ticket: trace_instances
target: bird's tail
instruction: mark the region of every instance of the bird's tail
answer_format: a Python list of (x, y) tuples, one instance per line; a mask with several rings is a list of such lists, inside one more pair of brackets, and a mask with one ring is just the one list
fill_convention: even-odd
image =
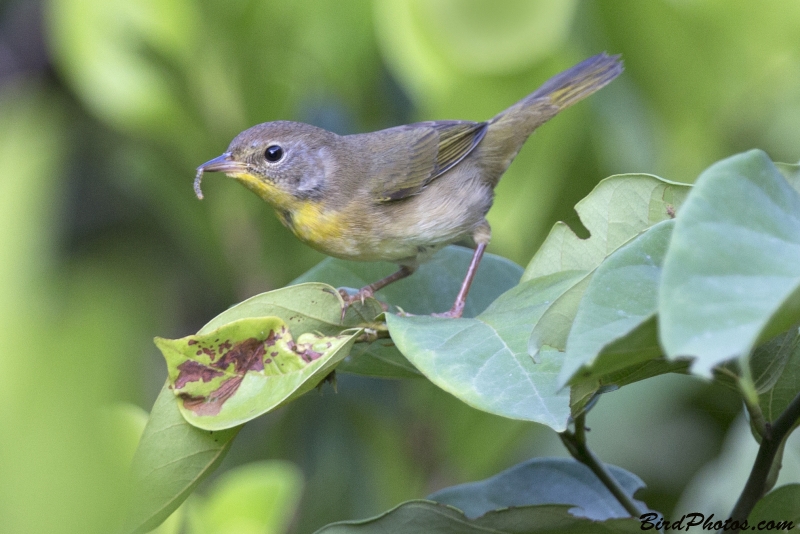
[(547, 99), (561, 110), (579, 101), (597, 91), (609, 83), (623, 71), (623, 66), (619, 55), (610, 56), (605, 53), (601, 53), (588, 59), (553, 77), (520, 103), (524, 103), (539, 99)]
[(482, 159), (488, 173), (487, 178), (494, 185), (511, 162), (529, 135), (538, 127), (567, 107), (583, 99), (607, 85), (623, 71), (623, 65), (619, 55), (610, 56), (604, 52), (586, 60), (551, 78), (535, 91), (489, 121), (487, 134), (481, 144)]

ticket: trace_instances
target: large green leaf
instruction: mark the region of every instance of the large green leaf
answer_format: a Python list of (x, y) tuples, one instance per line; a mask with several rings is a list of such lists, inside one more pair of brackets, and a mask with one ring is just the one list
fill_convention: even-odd
[(800, 193), (800, 164), (789, 164), (776, 162), (775, 166), (793, 188)]
[[(298, 279), (290, 286), (254, 296), (232, 307), (213, 319), (198, 332), (205, 333), (237, 319), (254, 317), (277, 316), (287, 321), (292, 331), (297, 333), (318, 332), (328, 335), (337, 335), (343, 328), (370, 325), (383, 310), (374, 299), (367, 299), (363, 306), (357, 302), (349, 307), (343, 322), (341, 318), (342, 301), (337, 291), (327, 284), (301, 281), (305, 279), (336, 280), (340, 273), (346, 273), (340, 277), (353, 281), (347, 276), (350, 271), (342, 268), (342, 263), (359, 266), (364, 264), (351, 264), (337, 260), (328, 259)], [(356, 343), (348, 355), (337, 366), (337, 371), (348, 372), (384, 378), (406, 378), (421, 377), (420, 373), (398, 352), (389, 339), (379, 339), (371, 343)]]
[(370, 343), (363, 342), (355, 344), (348, 355), (337, 367), (337, 371), (381, 378), (419, 378), (423, 376), (400, 352), (391, 339), (379, 339)]
[[(375, 294), (380, 300), (414, 314), (427, 314), (446, 311), (453, 303), (465, 276), (473, 253), (471, 249), (459, 246), (448, 246), (434, 255), (431, 260), (421, 265), (417, 271), (409, 277), (389, 285)], [(498, 296), (518, 283), (523, 270), (519, 266), (507, 259), (491, 254), (485, 254), (476, 273), (464, 310), (464, 317), (473, 317), (488, 307)], [(360, 288), (376, 281), (396, 271), (397, 265), (384, 262), (354, 262), (327, 258), (291, 283), (320, 282), (337, 287)]]
[[(591, 402), (598, 394), (616, 390), (626, 385), (664, 374), (669, 373), (686, 373), (690, 363), (684, 360), (676, 361), (671, 361), (658, 357), (605, 374), (594, 379), (575, 381), (570, 386), (570, 402), (573, 418), (591, 407)], [(615, 345), (624, 346), (625, 351), (641, 353), (651, 350), (655, 353), (656, 348), (647, 346), (656, 334), (655, 319), (646, 322), (642, 327), (638, 328), (630, 335), (613, 344), (603, 353), (603, 357), (615, 354)], [(642, 343), (637, 349), (636, 339), (640, 336)]]
[(747, 369), (747, 358), (757, 344), (785, 330), (800, 319), (800, 197), (763, 152), (755, 150), (728, 158), (715, 164), (701, 174), (678, 219), (664, 266), (659, 298), (659, 327), (662, 344), (669, 358), (693, 356), (692, 372), (708, 377), (713, 367), (729, 359), (742, 358), (742, 368)]
[(551, 505), (529, 506), (493, 511), (473, 520), (468, 519), (461, 511), (448, 506), (429, 501), (418, 500), (406, 502), (379, 516), (370, 519), (335, 523), (318, 530), (316, 534), (418, 534), (422, 532), (426, 534), (525, 534), (579, 532), (584, 534), (641, 533), (641, 524), (636, 518), (612, 519), (600, 522), (573, 516), (568, 512), (569, 506)]
[(553, 301), (535, 327), (531, 336), (530, 351), (533, 356), (545, 345), (564, 350), (574, 317), (594, 271), (608, 256), (642, 232), (656, 223), (672, 218), (688, 193), (689, 186), (664, 180), (655, 176), (642, 174), (613, 176), (601, 181), (591, 193), (577, 204), (575, 208), (582, 222), (591, 235), (586, 239), (579, 238), (565, 223), (559, 222), (553, 228), (544, 243), (525, 270), (522, 281), (562, 271), (581, 271), (585, 276), (576, 279), (574, 285)]
[[(427, 499), (453, 506), (464, 512), (466, 517), (474, 519), (494, 510), (512, 507), (551, 504), (567, 504), (575, 507), (569, 510), (572, 515), (596, 520), (629, 517), (628, 513), (619, 502), (587, 466), (569, 458), (534, 458), (484, 480), (447, 488), (430, 495)], [(607, 466), (611, 474), (630, 499), (644, 484), (640, 478), (625, 470), (615, 466)], [(646, 509), (644, 503), (638, 502), (641, 508)]]
[(556, 223), (542, 246), (525, 270), (522, 279), (526, 280), (564, 270), (592, 271), (608, 256), (638, 234), (656, 223), (673, 218), (691, 188), (686, 184), (668, 181), (653, 175), (643, 174), (623, 174), (609, 177), (601, 181), (592, 192), (574, 207), (581, 221), (591, 235), (586, 239), (581, 239), (563, 222)]
[(545, 354), (537, 364), (527, 354), (527, 344), (531, 329), (552, 300), (574, 284), (575, 279), (582, 276), (581, 272), (561, 272), (522, 283), (503, 294), (484, 312), (472, 319), (446, 319), (427, 316), (399, 316), (387, 314), (387, 322), (393, 340), (401, 352), (432, 382), (473, 407), (509, 418), (539, 422), (559, 431), (565, 430), (569, 414), (569, 392), (557, 386), (557, 373), (561, 363), (561, 354)]
[(294, 339), (285, 321), (278, 317), (261, 317), (236, 320), (208, 333), (189, 336), (175, 340), (156, 338), (156, 344), (166, 359), (171, 387), (175, 395), (180, 399), (179, 408), (186, 419), (195, 426), (209, 430), (221, 430), (239, 425), (287, 403), (317, 386), (348, 353), (361, 329), (347, 331), (335, 336), (325, 336), (307, 332)]
[(766, 422), (774, 422), (800, 392), (800, 335), (795, 327), (787, 333), (779, 336), (769, 342), (757, 348), (751, 359), (751, 368), (755, 387), (759, 395), (759, 405)]
[(654, 226), (614, 252), (596, 270), (580, 303), (566, 343), (566, 352), (559, 378), (561, 384), (565, 384), (583, 367), (579, 376), (583, 380), (597, 377), (661, 356), (661, 351), (658, 342), (655, 321), (659, 285), (663, 261), (674, 225), (674, 220), (666, 220)]
[(207, 323), (198, 333), (205, 334), (217, 329), (224, 325), (240, 319), (272, 316), (279, 317), (287, 324), (294, 335), (313, 331), (328, 335), (338, 335), (344, 327), (341, 320), (342, 300), (336, 291), (328, 285), (317, 283), (309, 283), (278, 289), (257, 295), (239, 303), (226, 310)]
[(303, 474), (294, 464), (283, 461), (272, 460), (246, 464), (227, 471), (214, 481), (207, 497), (194, 496), (190, 503), (188, 516), (191, 534), (254, 534), (258, 533), (281, 534), (287, 531), (300, 500), (303, 484)]
[[(122, 438), (122, 455), (126, 472), (130, 475), (131, 462), (141, 441), (144, 430), (147, 425), (149, 417), (148, 413), (138, 406), (125, 403), (112, 406), (106, 412), (113, 424), (109, 432)], [(151, 533), (156, 534), (180, 534), (184, 518), (185, 506), (180, 506)], [(142, 498), (142, 487), (129, 487), (130, 497), (134, 497), (134, 502)], [(123, 509), (120, 518), (127, 519), (124, 515), (129, 510)]]
[(184, 419), (178, 408), (178, 400), (166, 384), (155, 402), (132, 462), (133, 484), (133, 499), (128, 515), (125, 532), (145, 533), (151, 530), (164, 521), (191, 493), (198, 484), (217, 467), (226, 454), (240, 427), (219, 431), (202, 430), (191, 425)]
[[(772, 530), (785, 530), (779, 527), (771, 528), (768, 523), (793, 522), (795, 530), (800, 522), (800, 484), (789, 484), (775, 489), (762, 498), (756, 505), (748, 517), (748, 523), (751, 527), (762, 529), (766, 527)], [(761, 525), (762, 520), (765, 524)]]
[[(181, 415), (181, 409), (196, 423), (198, 418), (193, 412), (185, 410), (173, 391), (166, 385), (156, 402), (134, 462), (134, 471), (139, 482), (137, 496), (129, 523), (133, 529), (143, 532), (157, 525), (182, 503), (204, 476), (213, 470), (229, 448), (230, 442), (240, 427), (221, 431), (206, 431), (189, 424)], [(299, 339), (305, 334), (316, 332), (323, 335), (336, 336), (346, 327), (341, 324), (342, 299), (334, 289), (324, 284), (303, 284), (258, 295), (230, 308), (212, 320), (200, 330), (198, 336), (205, 338), (219, 329), (238, 321), (270, 317), (269, 322), (277, 324), (274, 319), (279, 316), (292, 335)], [(354, 306), (345, 320), (356, 323), (359, 306)], [(312, 381), (325, 376), (318, 363)], [(294, 391), (294, 395), (311, 386), (308, 381)], [(196, 345), (192, 345), (196, 357)], [(187, 337), (184, 344), (189, 347)], [(211, 369), (212, 374), (219, 370)]]
[(757, 347), (750, 358), (750, 368), (754, 387), (759, 394), (772, 390), (785, 370), (787, 365), (792, 358), (800, 342), (800, 333), (796, 326), (785, 333), (777, 336)]
[[(410, 277), (390, 285), (377, 293), (378, 298), (411, 313), (426, 314), (444, 311), (451, 306), (463, 280), (473, 252), (463, 247), (449, 246), (437, 253), (429, 262), (424, 264)], [(388, 378), (400, 378), (420, 376), (416, 370), (393, 345), (389, 340), (382, 339), (368, 345), (361, 343), (355, 345), (351, 354), (337, 367), (338, 371)], [(472, 317), (485, 309), (500, 295), (517, 284), (523, 269), (507, 259), (487, 253), (482, 260), (471, 288), (464, 311), (464, 317)], [(328, 258), (297, 279), (292, 283), (323, 282), (338, 287), (360, 288), (396, 271), (397, 266), (387, 263), (350, 262), (332, 258)], [(355, 327), (355, 322), (345, 322)]]

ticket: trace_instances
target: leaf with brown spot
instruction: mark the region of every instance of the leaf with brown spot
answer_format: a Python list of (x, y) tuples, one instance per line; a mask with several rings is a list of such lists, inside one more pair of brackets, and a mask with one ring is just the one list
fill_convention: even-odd
[(156, 338), (156, 344), (166, 359), (170, 385), (183, 415), (191, 425), (208, 430), (221, 430), (239, 425), (288, 402), (317, 386), (349, 352), (361, 330), (350, 330), (335, 336), (324, 336), (307, 332), (300, 335), (295, 342), (286, 323), (279, 317), (262, 317), (236, 320), (212, 331), (175, 340)]

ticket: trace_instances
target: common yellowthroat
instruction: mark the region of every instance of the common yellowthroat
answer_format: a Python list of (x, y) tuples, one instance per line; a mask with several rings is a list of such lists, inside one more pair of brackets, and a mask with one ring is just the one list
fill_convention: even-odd
[(348, 304), (361, 300), (393, 282), (411, 275), (420, 263), (445, 246), (469, 235), (477, 246), (453, 307), (441, 316), (461, 317), (471, 282), (492, 233), (485, 217), (493, 202), (494, 188), (530, 134), (537, 128), (565, 108), (603, 88), (624, 70), (619, 57), (600, 53), (551, 78), (536, 91), (486, 122), (438, 121), (416, 123), (364, 134), (342, 136), (307, 124), (283, 120), (256, 125), (237, 135), (225, 153), (197, 167), (194, 192), (202, 199), (200, 184), (203, 172), (223, 172), (237, 180), (274, 207), (280, 220), (302, 241), (331, 256), (349, 260), (394, 262), (399, 265), (399, 271), (359, 290), (355, 295), (342, 294)]

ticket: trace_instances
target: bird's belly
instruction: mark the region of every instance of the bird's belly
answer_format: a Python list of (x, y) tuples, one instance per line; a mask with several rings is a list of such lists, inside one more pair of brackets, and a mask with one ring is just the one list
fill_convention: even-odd
[(483, 218), (491, 203), (491, 191), (477, 194), (476, 188), (469, 188), (467, 194), (462, 190), (460, 195), (451, 191), (446, 195), (431, 195), (439, 184), (435, 183), (422, 195), (391, 204), (378, 205), (372, 210), (362, 211), (356, 203), (340, 210), (326, 210), (321, 203), (306, 202), (289, 212), (279, 212), (279, 217), (294, 233), (299, 239), (321, 252), (338, 258), (359, 261), (387, 261), (412, 264), (424, 261), (439, 249), (470, 234)]
[(390, 235), (384, 235), (379, 225), (372, 226), (370, 220), (346, 210), (337, 211), (327, 210), (319, 203), (305, 203), (292, 210), (277, 211), (280, 220), (304, 243), (328, 255), (343, 259), (359, 261), (392, 261), (416, 255), (415, 247), (405, 240), (396, 238)]
[(451, 236), (449, 231), (443, 234), (427, 226), (397, 224), (397, 220), (386, 224), (354, 224), (353, 218), (334, 213), (314, 212), (308, 209), (301, 209), (291, 214), (279, 213), (281, 219), (301, 241), (328, 255), (342, 259), (357, 261), (387, 261), (400, 263), (422, 261), (447, 244), (457, 239), (459, 235)]

